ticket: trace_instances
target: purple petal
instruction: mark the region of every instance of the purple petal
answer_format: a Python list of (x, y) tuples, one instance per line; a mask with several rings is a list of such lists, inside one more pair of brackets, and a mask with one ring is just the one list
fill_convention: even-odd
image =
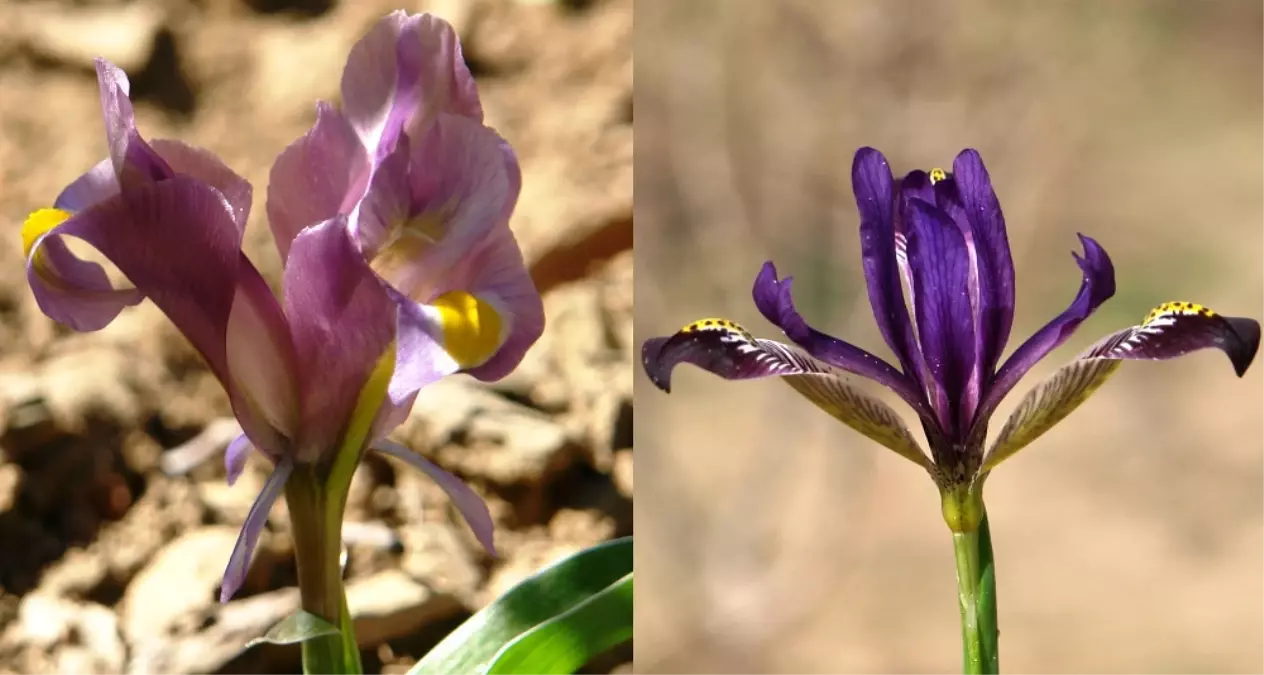
[(1015, 274), (1003, 215), (986, 169), (977, 151), (968, 149), (959, 154), (954, 163), (952, 180), (968, 221), (977, 268), (978, 285), (977, 336), (979, 347), (976, 368), (983, 380), (991, 376), (1007, 342), (1012, 325), (1015, 299)]
[(852, 170), (853, 189), (860, 215), (860, 229), (863, 264), (870, 303), (879, 329), (888, 345), (897, 356), (903, 371), (913, 383), (924, 387), (926, 372), (920, 356), (901, 285), (896, 246), (896, 225), (893, 211), (895, 196), (891, 172), (884, 155), (871, 148), (862, 148), (855, 154)]
[(364, 255), (372, 260), (387, 246), (395, 243), (406, 232), (413, 207), (412, 191), (409, 178), (411, 145), (407, 136), (401, 136), (393, 151), (382, 159), (374, 171), (372, 178), (351, 227)]
[(250, 271), (240, 277), (228, 319), (225, 340), (225, 352), (230, 380), (226, 385), (234, 410), (245, 432), (257, 447), (275, 460), (290, 450), (290, 440), (296, 438), (302, 429), (299, 372), (289, 326), (270, 288), (242, 255), (242, 269)]
[(771, 340), (756, 339), (735, 323), (720, 319), (707, 319), (690, 324), (671, 337), (647, 339), (642, 348), (642, 364), (651, 381), (662, 390), (670, 392), (672, 370), (681, 363), (690, 363), (727, 380), (756, 379), (775, 376), (781, 378), (799, 393), (826, 412), (871, 439), (929, 470), (931, 464), (900, 418), (890, 407), (849, 384), (842, 373), (794, 348)]
[(114, 196), (119, 192), (119, 185), (114, 170), (113, 160), (108, 158), (100, 162), (69, 185), (61, 192), (54, 203), (55, 208), (74, 213), (87, 208), (96, 203)]
[(1078, 235), (1084, 248), (1084, 255), (1072, 254), (1083, 272), (1082, 283), (1076, 297), (1066, 310), (1039, 330), (1013, 352), (999, 369), (986, 390), (975, 417), (974, 426), (978, 429), (982, 428), (998, 404), (1022, 377), (1041, 359), (1068, 339), (1078, 326), (1115, 293), (1115, 281), (1113, 264), (1105, 250), (1093, 239), (1083, 235)]
[(916, 296), (915, 310), (921, 349), (931, 375), (938, 386), (932, 401), (944, 430), (959, 429), (970, 420), (961, 418), (973, 410), (978, 399), (978, 391), (968, 387), (975, 351), (973, 317), (968, 289), (969, 283), (970, 258), (962, 232), (948, 215), (936, 207), (917, 198), (908, 203), (909, 228), (908, 253)]
[(102, 109), (105, 121), (107, 141), (116, 177), (123, 186), (163, 179), (173, 175), (170, 167), (140, 136), (135, 127), (134, 112), (128, 95), (129, 83), (123, 71), (104, 59), (97, 58), (95, 62)]
[(358, 250), (347, 229), (345, 218), (340, 217), (306, 229), (294, 239), (284, 274), (285, 311), (290, 323), (303, 400), (300, 452), (325, 452), (338, 443), (368, 378), (395, 338), (397, 308)]
[(220, 603), (227, 603), (244, 583), (251, 559), (260, 534), (266, 524), (270, 510), (282, 492), (293, 468), (293, 464), (288, 461), (283, 461), (275, 467), (250, 509), (226, 567), (221, 584)]
[(125, 307), (135, 305), (144, 300), (144, 295), (135, 288), (115, 289), (102, 267), (94, 262), (81, 260), (71, 252), (61, 238), (59, 230), (67, 224), (63, 223), (35, 241), (27, 261), (27, 279), (39, 307), (49, 317), (76, 331), (85, 332), (99, 330), (109, 324)]
[(151, 142), (152, 147), (175, 173), (198, 179), (216, 189), (223, 195), (229, 205), (233, 219), (237, 226), (239, 233), (244, 233), (251, 206), (253, 192), (250, 183), (227, 167), (217, 156), (207, 150), (189, 145), (177, 140), (156, 139)]
[[(431, 15), (409, 16), (400, 10), (381, 19), (351, 50), (342, 78), (342, 104), (344, 112), (366, 147), (379, 157), (379, 147), (390, 150), (390, 139), (383, 138), (388, 126), (406, 124), (411, 132), (423, 128), (435, 114), (446, 112), (470, 117), (481, 123), (482, 111), (473, 80), (464, 61), (456, 34), (448, 23)], [(405, 92), (400, 96), (401, 81)]]
[(923, 397), (913, 382), (882, 359), (858, 347), (818, 331), (807, 324), (796, 310), (792, 298), (792, 277), (778, 280), (776, 269), (772, 262), (765, 262), (754, 284), (753, 295), (756, 306), (766, 319), (781, 329), (790, 340), (805, 350), (814, 358), (846, 371), (869, 378), (894, 391), (921, 415), (933, 420)]
[(348, 121), (325, 102), (317, 107), (317, 119), (313, 128), (283, 151), (277, 158), (270, 172), (266, 207), (270, 226), (282, 260), (287, 258), (292, 239), (305, 227), (331, 219), (341, 214), (350, 214), (366, 190), (372, 168), (368, 154)]
[(1221, 350), (1228, 356), (1238, 376), (1242, 377), (1257, 353), (1261, 335), (1260, 324), (1254, 319), (1223, 316), (1204, 306), (1188, 302), (1167, 302), (1150, 312), (1142, 324), (1115, 333), (1099, 341), (1080, 358), (1103, 358), (1127, 360), (1168, 360), (1200, 349), (1213, 348)]
[(494, 544), (494, 524), (485, 502), (462, 480), (404, 446), (388, 440), (379, 440), (374, 444), (373, 449), (401, 460), (426, 474), (446, 493), (470, 527), (479, 542), (492, 557), (496, 556)]
[(1242, 377), (1258, 351), (1261, 325), (1253, 319), (1222, 316), (1203, 306), (1186, 302), (1164, 303), (1150, 313), (1142, 324), (1109, 335), (1027, 394), (1012, 414), (985, 458), (982, 470), (989, 471), (1043, 434), (1076, 409), (1117, 371), (1123, 360), (1162, 360), (1174, 358), (1196, 350), (1215, 347), (1227, 354), (1238, 377)]
[(228, 445), (225, 452), (226, 481), (229, 486), (233, 485), (245, 469), (250, 452), (254, 449), (249, 438), (244, 432), (236, 436)]

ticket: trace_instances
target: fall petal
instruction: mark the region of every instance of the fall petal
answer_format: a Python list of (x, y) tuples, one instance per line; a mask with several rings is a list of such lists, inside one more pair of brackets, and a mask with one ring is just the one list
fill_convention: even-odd
[(401, 460), (424, 473), (434, 481), (447, 495), (471, 529), (480, 543), (490, 555), (495, 556), (494, 537), (494, 524), (485, 502), (462, 480), (404, 446), (387, 440), (380, 440), (374, 444), (373, 449)]
[(284, 461), (275, 467), (250, 509), (231, 554), (222, 579), (220, 599), (221, 603), (228, 602), (244, 583), (251, 559), (260, 534), (267, 523), (270, 510), (282, 492), (293, 468), (289, 461)]

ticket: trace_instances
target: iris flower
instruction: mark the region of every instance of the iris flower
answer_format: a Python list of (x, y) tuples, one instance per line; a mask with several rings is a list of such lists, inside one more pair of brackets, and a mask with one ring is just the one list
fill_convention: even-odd
[[(516, 160), (505, 141), (481, 123), (480, 103), (451, 27), (436, 18), (394, 14), (381, 21), (352, 51), (343, 78), (343, 111), (321, 103), (314, 129), (279, 156), (272, 173), (266, 212), (285, 269), (279, 300), (240, 248), (252, 197), (250, 185), (207, 152), (173, 140), (144, 141), (135, 126), (125, 73), (102, 59), (96, 63), (110, 156), (67, 187), (51, 208), (34, 211), (22, 229), (29, 284), (46, 315), (78, 331), (92, 331), (108, 325), (125, 307), (149, 298), (196, 347), (224, 387), (243, 432), (225, 453), (230, 483), (239, 475), (252, 448), (270, 459), (275, 467), (251, 509), (225, 572), (221, 599), (227, 600), (239, 589), (269, 510), (282, 491), (291, 492), (301, 471), (324, 478), (340, 471), (346, 479), (366, 449), (376, 449), (399, 457), (430, 475), (448, 494), (485, 548), (493, 551), (491, 518), (483, 501), (457, 478), (385, 437), (405, 418), (419, 389), (446, 375), (464, 371), (483, 379), (498, 379), (513, 369), (544, 328), (541, 304), (508, 226), (520, 183)], [(115, 265), (129, 283), (116, 287), (99, 264), (75, 256), (64, 239), (82, 239)], [(322, 517), (341, 517), (340, 500)]]
[[(1106, 336), (1025, 395), (985, 452), (988, 424), (999, 403), (1034, 365), (1069, 338), (1077, 327), (1116, 291), (1114, 269), (1107, 252), (1093, 239), (1080, 234), (1083, 255), (1072, 253), (1082, 273), (1081, 286), (1070, 306), (1001, 360), (1015, 312), (1015, 274), (1001, 208), (979, 153), (965, 149), (954, 161), (953, 170), (912, 171), (897, 182), (881, 152), (864, 147), (856, 153), (852, 169), (853, 188), (860, 214), (861, 252), (869, 299), (879, 330), (898, 361), (898, 366), (808, 325), (793, 305), (791, 277), (780, 278), (772, 262), (765, 264), (754, 282), (753, 297), (759, 312), (782, 331), (792, 344), (757, 338), (730, 320), (712, 319), (693, 322), (672, 336), (648, 339), (643, 346), (643, 366), (656, 386), (670, 392), (671, 372), (678, 363), (691, 363), (730, 381), (778, 376), (831, 416), (928, 471), (941, 492), (945, 520), (954, 532), (975, 532), (983, 516), (982, 485), (992, 470), (1076, 409), (1127, 360), (1164, 360), (1212, 346), (1225, 352), (1238, 376), (1243, 375), (1259, 347), (1260, 327), (1256, 320), (1224, 316), (1193, 302), (1168, 302), (1157, 307), (1139, 324)], [(843, 373), (859, 375), (890, 389), (914, 410), (923, 429), (929, 456), (894, 409), (851, 384)]]

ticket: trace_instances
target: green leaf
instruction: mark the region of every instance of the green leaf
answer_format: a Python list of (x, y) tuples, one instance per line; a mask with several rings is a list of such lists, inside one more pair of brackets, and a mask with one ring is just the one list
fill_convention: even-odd
[[(633, 572), (633, 537), (625, 537), (588, 548), (553, 564), (519, 583), (473, 616), (442, 641), (409, 671), (411, 675), (446, 675), (454, 673), (485, 673), (503, 649), (537, 627), (553, 620), (615, 586)], [(614, 600), (602, 600), (595, 611), (601, 613), (612, 610), (601, 608)], [(631, 590), (630, 577), (626, 592)], [(622, 591), (612, 593), (617, 597)]]
[(611, 586), (551, 620), (541, 624), (509, 644), (496, 656), (487, 672), (491, 674), (515, 675), (519, 674), (568, 675), (575, 672), (592, 658), (631, 639), (633, 634), (633, 574), (630, 573)]
[(247, 642), (246, 649), (262, 643), (281, 644), (294, 644), (320, 637), (340, 634), (338, 628), (316, 615), (305, 611), (300, 611), (281, 621), (270, 629), (265, 635)]

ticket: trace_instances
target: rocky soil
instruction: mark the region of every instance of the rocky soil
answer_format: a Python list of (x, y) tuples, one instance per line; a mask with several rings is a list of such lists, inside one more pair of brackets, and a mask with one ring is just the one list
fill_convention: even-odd
[[(274, 156), (312, 123), (317, 98), (335, 99), (345, 52), (373, 21), (392, 8), (435, 11), (458, 26), (491, 123), (515, 145), (523, 164), (524, 190), (513, 225), (545, 300), (549, 329), (515, 375), (488, 387), (457, 377), (426, 390), (395, 438), (464, 477), (488, 500), (496, 520), (499, 559), (486, 558), (436, 487), (401, 463), (370, 457), (356, 476), (345, 527), (348, 591), (368, 672), (402, 672), (450, 630), (512, 584), (561, 555), (632, 531), (632, 0), (578, 2), (318, 0), (45, 1), (0, 4), (0, 208), (13, 233), (0, 242), (0, 436), (0, 673), (158, 673), (298, 672), (295, 648), (242, 646), (296, 607), (295, 572), (284, 504), (275, 509), (244, 589), (228, 604), (217, 603), (219, 579), (238, 529), (269, 467), (255, 460), (237, 485), (227, 487), (219, 452), (234, 431), (224, 393), (184, 340), (151, 305), (132, 309), (104, 331), (79, 336), (54, 325), (39, 312), (25, 284), (17, 226), (105, 152), (91, 58), (104, 55), (130, 73), (141, 132), (150, 138), (177, 137), (214, 151), (255, 185), (256, 202), (247, 238), (247, 253), (273, 282), (280, 270), (261, 208), (268, 170)], [(593, 673), (628, 668), (630, 648), (589, 664)]]

